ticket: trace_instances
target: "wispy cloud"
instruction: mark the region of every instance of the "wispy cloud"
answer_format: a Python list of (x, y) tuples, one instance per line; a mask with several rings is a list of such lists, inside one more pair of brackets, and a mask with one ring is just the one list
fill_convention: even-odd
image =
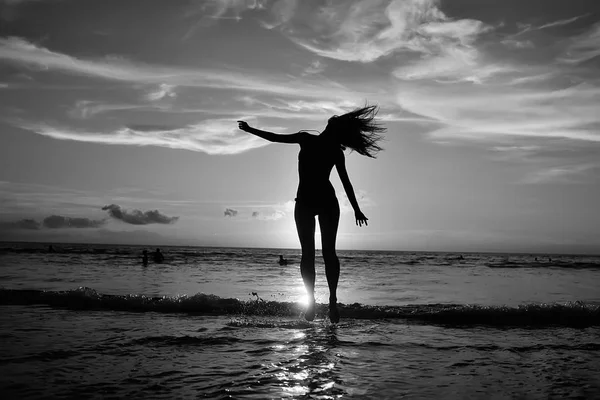
[(300, 0), (276, 0), (270, 10), (271, 16), (270, 21), (261, 21), (262, 25), (268, 29), (272, 29), (276, 27), (289, 22), (295, 15), (300, 2)]
[(158, 104), (136, 104), (132, 103), (128, 104), (124, 103), (105, 103), (96, 101), (84, 100), (79, 100), (74, 106), (69, 109), (68, 114), (70, 117), (82, 119), (90, 118), (100, 114), (117, 111), (143, 110), (152, 111), (171, 111), (172, 107), (165, 106)]
[(115, 145), (157, 146), (175, 149), (182, 149), (203, 152), (209, 154), (235, 154), (256, 148), (265, 146), (269, 143), (251, 135), (239, 131), (235, 119), (213, 119), (182, 127), (144, 127), (137, 125), (122, 127), (115, 130), (102, 132), (90, 132), (56, 127), (45, 124), (35, 124), (19, 122), (15, 124), (23, 129), (56, 139)]
[[(350, 4), (345, 1), (334, 1), (321, 8), (314, 8), (312, 14), (302, 21), (308, 27), (296, 26), (286, 26), (283, 30), (294, 43), (320, 56), (341, 60), (368, 63), (400, 51), (409, 52), (423, 56), (423, 61), (415, 61), (415, 66), (421, 64), (426, 67), (430, 63), (438, 64), (447, 60), (459, 51), (466, 52), (477, 37), (491, 28), (480, 21), (468, 19), (451, 20), (440, 10), (435, 0), (393, 0), (389, 2), (377, 0), (364, 0)], [(433, 60), (439, 56), (441, 60)]]
[(591, 26), (589, 30), (578, 36), (571, 39), (571, 42), (567, 48), (564, 56), (560, 57), (559, 61), (569, 64), (576, 64), (584, 62), (600, 56), (600, 21)]
[(102, 226), (106, 223), (106, 220), (93, 220), (88, 218), (74, 217), (68, 217), (57, 215), (53, 215), (45, 218), (42, 223), (45, 228), (53, 229), (74, 228), (98, 228)]
[(236, 208), (227, 208), (225, 212), (225, 216), (237, 216), (243, 219), (253, 219), (263, 221), (277, 221), (290, 216), (293, 214), (295, 204), (294, 200), (281, 203), (265, 203), (261, 204), (249, 203), (242, 203), (233, 205)]
[(156, 101), (167, 98), (173, 98), (177, 96), (174, 90), (175, 86), (167, 84), (160, 84), (157, 90), (151, 92), (146, 95), (146, 99), (150, 101)]
[(266, 8), (268, 0), (192, 0), (189, 5), (185, 14), (185, 18), (193, 20), (193, 22), (183, 37), (184, 40), (188, 40), (196, 33), (199, 28), (210, 26), (216, 23), (220, 20), (231, 20), (240, 21), (244, 12), (251, 10), (262, 10)]
[[(322, 98), (346, 98), (352, 94), (349, 90), (325, 80), (315, 80), (309, 81), (296, 79), (284, 75), (263, 77), (258, 73), (247, 71), (243, 73), (229, 70), (214, 70), (197, 68), (191, 69), (151, 65), (129, 61), (121, 58), (107, 57), (97, 60), (89, 60), (75, 57), (46, 49), (21, 38), (0, 38), (0, 58), (6, 61), (39, 67), (92, 78), (156, 85), (163, 88), (184, 87), (199, 87), (219, 89), (234, 89), (267, 93), (297, 97)], [(155, 96), (159, 94), (168, 92), (164, 90)]]
[(528, 40), (506, 39), (501, 41), (502, 44), (510, 48), (519, 49), (530, 49), (535, 47), (534, 43), (532, 41)]
[(285, 211), (280, 210), (276, 210), (270, 213), (261, 213), (257, 211), (252, 212), (252, 217), (260, 220), (269, 221), (274, 221), (279, 220), (285, 217), (286, 215)]
[(179, 217), (169, 217), (156, 210), (143, 211), (135, 209), (131, 210), (124, 210), (118, 205), (113, 204), (102, 207), (102, 210), (107, 211), (110, 217), (119, 220), (128, 224), (137, 225), (160, 224), (172, 224), (178, 221)]
[(585, 173), (598, 168), (600, 166), (590, 163), (588, 164), (570, 165), (557, 167), (553, 167), (536, 171), (524, 177), (521, 183), (530, 184), (559, 183), (576, 183), (580, 182)]
[(326, 64), (320, 60), (314, 60), (304, 71), (304, 75), (309, 75), (322, 73), (326, 68)]
[(547, 23), (540, 26), (536, 29), (545, 29), (560, 26), (567, 25), (572, 23), (580, 19), (589, 15), (590, 14), (585, 14), (581, 15), (570, 18), (558, 20)]
[(541, 151), (542, 147), (538, 145), (500, 145), (498, 146), (494, 146), (490, 149), (494, 154), (494, 159), (505, 161), (522, 161), (527, 160)]
[(576, 21), (589, 15), (590, 14), (585, 14), (577, 16), (570, 18), (557, 20), (546, 23), (538, 26), (531, 24), (520, 24), (521, 30), (517, 33), (511, 36), (515, 37), (529, 32), (562, 26), (570, 24)]
[(404, 85), (398, 97), (398, 105), (410, 111), (440, 123), (441, 127), (430, 134), (436, 139), (495, 140), (507, 136), (519, 136), (543, 138), (560, 138), (596, 142), (600, 142), (600, 134), (597, 128), (600, 124), (600, 117), (595, 106), (600, 100), (600, 88), (589, 85), (577, 85), (566, 89), (556, 90), (539, 88), (521, 89), (506, 87), (482, 88), (464, 85), (453, 87), (441, 85), (426, 87)]
[(451, 19), (439, 7), (439, 2), (435, 0), (363, 0), (358, 2), (332, 1), (323, 6), (304, 9), (302, 21), (283, 24), (279, 29), (296, 44), (320, 56), (340, 60), (367, 63), (401, 52), (406, 55), (405, 60), (394, 72), (396, 77), (407, 80), (424, 79), (434, 79), (450, 81), (467, 81), (479, 83), (497, 74), (509, 72), (512, 68), (503, 64), (490, 64), (474, 45), (479, 37), (494, 28), (476, 19)]

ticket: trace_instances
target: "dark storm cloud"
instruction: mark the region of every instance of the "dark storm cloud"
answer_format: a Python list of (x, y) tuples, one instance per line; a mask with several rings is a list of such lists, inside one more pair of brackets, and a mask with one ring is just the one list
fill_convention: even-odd
[(235, 217), (238, 213), (238, 211), (234, 209), (227, 208), (224, 212), (224, 216), (229, 217)]
[(171, 224), (176, 222), (180, 217), (169, 217), (161, 213), (157, 210), (143, 211), (135, 209), (130, 211), (124, 210), (118, 205), (113, 204), (102, 207), (102, 209), (108, 212), (109, 216), (129, 224), (136, 225), (159, 224)]
[(252, 217), (256, 218), (257, 217), (261, 214), (260, 213), (256, 211), (255, 210), (252, 214)]
[(43, 220), (43, 227), (52, 229), (71, 228), (98, 228), (105, 224), (106, 220), (94, 220), (86, 218), (75, 218), (67, 217), (56, 215), (51, 216), (47, 217)]
[(40, 224), (36, 221), (32, 219), (22, 219), (18, 221), (0, 222), (0, 229), (16, 229), (33, 230), (37, 230), (40, 228)]

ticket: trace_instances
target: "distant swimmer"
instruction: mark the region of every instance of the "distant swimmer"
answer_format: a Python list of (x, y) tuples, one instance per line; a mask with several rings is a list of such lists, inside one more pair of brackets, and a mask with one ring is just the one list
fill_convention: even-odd
[(48, 253), (55, 253), (55, 250), (52, 245), (49, 245), (48, 249)]
[(336, 253), (336, 240), (340, 215), (340, 208), (335, 189), (330, 181), (330, 174), (335, 166), (348, 199), (354, 211), (356, 225), (360, 227), (367, 224), (368, 219), (361, 210), (347, 172), (344, 150), (349, 149), (365, 156), (373, 158), (382, 149), (378, 143), (382, 138), (381, 134), (387, 129), (378, 124), (375, 118), (378, 110), (377, 106), (365, 106), (342, 115), (334, 115), (328, 120), (324, 131), (317, 136), (303, 131), (286, 135), (260, 130), (250, 126), (244, 121), (238, 121), (240, 129), (271, 142), (299, 145), (298, 164), (299, 182), (295, 203), (294, 216), (302, 252), (300, 268), (308, 299), (305, 320), (314, 321), (316, 311), (315, 298), (315, 218), (317, 216), (321, 233), (321, 245), (329, 291), (329, 318), (332, 323), (339, 322), (340, 317), (337, 305), (337, 290), (340, 272), (340, 263)]
[(161, 252), (159, 248), (157, 248), (155, 252), (153, 254), (153, 261), (156, 263), (162, 263), (164, 260), (164, 256)]
[(145, 266), (149, 265), (148, 264), (148, 254), (147, 250), (143, 250), (142, 260), (142, 264)]
[(284, 255), (280, 255), (279, 261), (278, 262), (280, 266), (284, 266), (288, 264), (288, 260), (284, 259), (283, 256)]

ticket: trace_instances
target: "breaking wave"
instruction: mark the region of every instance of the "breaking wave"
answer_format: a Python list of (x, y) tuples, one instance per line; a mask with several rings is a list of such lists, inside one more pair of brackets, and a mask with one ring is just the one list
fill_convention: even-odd
[[(75, 290), (63, 291), (55, 291), (0, 289), (0, 305), (39, 305), (80, 310), (98, 310), (140, 312), (181, 313), (211, 315), (280, 317), (298, 317), (303, 311), (301, 304), (292, 302), (265, 301), (261, 299), (244, 301), (232, 298), (222, 298), (216, 295), (199, 293), (194, 295), (151, 297), (139, 294), (117, 295), (102, 294), (90, 288), (82, 287)], [(525, 326), (538, 327), (552, 326), (581, 327), (600, 326), (600, 305), (578, 302), (563, 303), (524, 304), (516, 307), (449, 304), (419, 304), (399, 306), (377, 306), (358, 304), (339, 304), (341, 318), (379, 320), (383, 319), (412, 321), (418, 323), (424, 323), (463, 326), (481, 325), (511, 327)], [(317, 304), (317, 314), (323, 316), (327, 315), (327, 305)]]

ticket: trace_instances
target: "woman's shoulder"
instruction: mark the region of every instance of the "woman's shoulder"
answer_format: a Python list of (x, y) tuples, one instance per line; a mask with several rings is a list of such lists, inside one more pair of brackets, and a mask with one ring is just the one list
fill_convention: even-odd
[(313, 138), (317, 138), (319, 136), (310, 133), (306, 131), (298, 131), (296, 134), (301, 137), (304, 138), (309, 139), (309, 140)]
[(316, 140), (319, 136), (311, 134), (311, 133), (304, 131), (300, 131), (296, 133), (299, 139), (298, 142), (301, 146), (315, 144)]

